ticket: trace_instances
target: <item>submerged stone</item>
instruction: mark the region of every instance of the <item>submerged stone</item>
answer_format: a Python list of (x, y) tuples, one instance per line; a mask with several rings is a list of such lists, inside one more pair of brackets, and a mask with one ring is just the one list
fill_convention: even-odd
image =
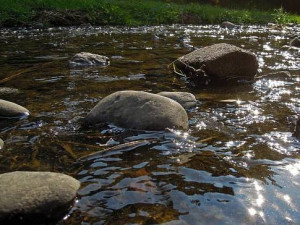
[(20, 92), (18, 89), (6, 87), (0, 87), (0, 95), (10, 95), (19, 94)]
[(163, 130), (166, 128), (188, 129), (188, 117), (186, 112), (181, 105), (172, 99), (155, 94), (139, 91), (119, 91), (104, 98), (90, 111), (84, 121), (86, 124), (93, 125), (100, 123), (110, 123), (127, 128), (143, 130)]
[(274, 72), (262, 75), (255, 77), (255, 79), (260, 79), (264, 78), (271, 79), (276, 79), (291, 80), (292, 78), (292, 76), (289, 71), (276, 71), (278, 72)]
[(258, 62), (256, 56), (252, 53), (243, 49), (229, 44), (221, 43), (205, 47), (194, 51), (177, 59), (174, 63), (175, 67), (184, 73), (187, 77), (191, 77), (199, 74), (208, 75), (212, 79), (225, 79), (242, 78), (253, 79), (257, 72), (258, 66)]
[(5, 173), (0, 175), (0, 223), (3, 224), (22, 224), (20, 223), (38, 224), (61, 219), (69, 209), (72, 204), (80, 185), (79, 181), (69, 176), (62, 174), (50, 172), (34, 172), (18, 171), (16, 172)]
[(0, 117), (20, 117), (29, 115), (29, 110), (19, 105), (12, 102), (7, 101), (5, 100), (1, 100), (0, 98)]
[(83, 52), (76, 54), (69, 62), (70, 66), (105, 66), (110, 64), (109, 58), (105, 56), (84, 52)]
[(161, 92), (156, 94), (167, 97), (174, 100), (179, 103), (179, 104), (183, 106), (183, 108), (188, 109), (196, 106), (197, 101), (194, 95), (190, 93), (186, 92)]

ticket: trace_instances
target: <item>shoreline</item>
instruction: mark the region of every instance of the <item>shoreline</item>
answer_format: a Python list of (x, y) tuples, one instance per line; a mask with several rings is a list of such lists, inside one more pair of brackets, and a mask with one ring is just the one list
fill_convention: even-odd
[(300, 15), (296, 15), (284, 12), (283, 9), (276, 9), (272, 11), (265, 11), (221, 8), (217, 6), (207, 5), (196, 3), (184, 4), (170, 3), (154, 0), (146, 0), (142, 1), (134, 0), (127, 1), (117, 0), (104, 0), (100, 1), (94, 0), (73, 0), (67, 1), (51, 0), (53, 1), (42, 0), (35, 4), (33, 0), (15, 1), (4, 0), (5, 2), (0, 7), (0, 28), (13, 27), (36, 27), (77, 26), (87, 24), (100, 26), (107, 25), (136, 26), (149, 25), (190, 24), (200, 25), (205, 24), (219, 24), (224, 21), (229, 21), (236, 24), (265, 24), (269, 23), (280, 24), (287, 24), (289, 23), (300, 24)]

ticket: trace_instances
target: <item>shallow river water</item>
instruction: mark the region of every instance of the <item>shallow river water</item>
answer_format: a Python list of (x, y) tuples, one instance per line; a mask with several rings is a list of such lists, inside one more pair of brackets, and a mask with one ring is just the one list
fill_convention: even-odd
[[(15, 102), (29, 109), (31, 113), (29, 117), (21, 119), (0, 119), (1, 138), (6, 142), (6, 148), (0, 151), (0, 173), (18, 170), (55, 171), (71, 175), (81, 181), (81, 187), (75, 204), (66, 217), (58, 224), (163, 224), (167, 225), (196, 224), (300, 224), (300, 143), (292, 135), (297, 117), (300, 112), (300, 49), (287, 47), (291, 38), (300, 34), (300, 26), (273, 27), (257, 26), (244, 26), (230, 32), (217, 26), (175, 26), (164, 26), (130, 28), (116, 27), (97, 27), (57, 28), (41, 30), (0, 30), (0, 80), (26, 70), (16, 78), (2, 84), (1, 87), (17, 88), (19, 93), (0, 96), (4, 99)], [(100, 99), (113, 92), (128, 89), (156, 93), (162, 91), (187, 91), (193, 93), (198, 101), (197, 107), (188, 112), (190, 128), (187, 132), (169, 129), (161, 132), (132, 131), (111, 125), (90, 129), (82, 129), (75, 117), (84, 117)], [(169, 70), (168, 65), (178, 57), (197, 48), (221, 42), (229, 43), (250, 50), (258, 56), (260, 74), (288, 70), (293, 76), (291, 80), (265, 78), (252, 82), (241, 81), (234, 84), (213, 85), (199, 88), (192, 88)], [(111, 59), (111, 65), (105, 67), (69, 68), (68, 61), (74, 54), (83, 51), (105, 55)], [(118, 146), (93, 157), (77, 160), (81, 157), (114, 146)]]

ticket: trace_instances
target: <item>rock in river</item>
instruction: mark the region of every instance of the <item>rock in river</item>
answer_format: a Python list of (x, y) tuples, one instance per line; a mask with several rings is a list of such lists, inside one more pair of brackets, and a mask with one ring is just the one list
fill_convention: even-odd
[(143, 130), (163, 130), (166, 128), (171, 128), (188, 129), (188, 117), (186, 112), (181, 105), (172, 99), (155, 94), (139, 91), (119, 91), (104, 98), (92, 109), (84, 120), (86, 124), (93, 125), (99, 123), (112, 123), (127, 128)]
[(34, 172), (18, 171), (16, 172), (5, 173), (0, 175), (0, 224), (21, 224), (25, 223), (32, 224), (54, 221), (61, 219), (69, 209), (72, 204), (80, 185), (80, 182), (69, 176), (62, 174), (50, 172)]
[(20, 92), (18, 89), (6, 87), (0, 87), (0, 95), (12, 95), (19, 94)]
[(236, 25), (228, 21), (223, 21), (225, 22), (222, 22), (220, 26), (222, 27), (220, 28), (223, 28), (232, 29), (236, 27)]
[(4, 147), (4, 142), (0, 137), (0, 149), (1, 151)]
[(299, 116), (297, 121), (296, 124), (294, 132), (293, 136), (294, 135), (299, 141), (300, 139), (300, 116)]
[(183, 108), (188, 109), (196, 106), (197, 101), (194, 95), (190, 93), (186, 92), (161, 92), (157, 94), (163, 96), (164, 96), (174, 100), (179, 103), (179, 104), (183, 106)]
[(199, 49), (192, 52), (177, 59), (174, 63), (177, 68), (182, 71), (188, 76), (192, 76), (196, 71), (202, 70), (204, 73), (212, 78), (226, 79), (235, 78), (243, 78), (252, 79), (256, 75), (258, 67), (258, 61), (255, 55), (252, 53), (243, 49), (230, 44), (220, 43), (221, 44), (216, 44)]
[(84, 52), (83, 52), (76, 54), (69, 62), (70, 66), (102, 66), (109, 65), (110, 63), (109, 58), (105, 56)]
[(2, 100), (0, 98), (0, 117), (20, 117), (29, 115), (29, 110), (19, 105), (8, 101)]
[(290, 45), (291, 46), (300, 48), (300, 37), (295, 37), (295, 38), (291, 40)]

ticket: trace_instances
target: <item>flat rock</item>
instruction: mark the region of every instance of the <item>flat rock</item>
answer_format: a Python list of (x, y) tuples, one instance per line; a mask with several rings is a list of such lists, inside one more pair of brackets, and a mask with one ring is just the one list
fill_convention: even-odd
[(20, 117), (29, 115), (29, 110), (15, 103), (0, 99), (0, 117)]
[(295, 47), (300, 48), (300, 37), (296, 37), (290, 41), (290, 46), (291, 46)]
[(139, 91), (119, 91), (104, 98), (90, 111), (84, 121), (85, 124), (94, 125), (100, 123), (110, 123), (127, 128), (143, 130), (163, 130), (166, 128), (188, 129), (188, 117), (186, 112), (181, 105), (172, 99), (155, 94)]
[(47, 221), (56, 221), (62, 218), (69, 209), (72, 204), (78, 190), (80, 186), (80, 182), (69, 176), (62, 174), (50, 172), (34, 172), (19, 171), (15, 172), (5, 173), (0, 175), (0, 224), (22, 224), (19, 222), (32, 224), (39, 223), (43, 223)]
[(186, 92), (159, 92), (161, 93), (157, 93), (157, 94), (174, 100), (180, 104), (183, 108), (188, 109), (196, 106), (197, 101), (194, 95), (190, 93)]
[(73, 67), (76, 66), (105, 66), (110, 64), (109, 58), (105, 56), (101, 55), (84, 52), (82, 52), (73, 56), (73, 58), (69, 61), (69, 65)]
[(258, 66), (258, 62), (256, 56), (252, 53), (243, 49), (230, 44), (220, 43), (221, 44), (216, 44), (199, 49), (192, 52), (177, 59), (174, 63), (176, 67), (188, 75), (192, 73), (196, 70), (203, 70), (205, 74), (213, 78), (225, 79), (240, 78), (244, 78), (253, 79), (257, 72)]

